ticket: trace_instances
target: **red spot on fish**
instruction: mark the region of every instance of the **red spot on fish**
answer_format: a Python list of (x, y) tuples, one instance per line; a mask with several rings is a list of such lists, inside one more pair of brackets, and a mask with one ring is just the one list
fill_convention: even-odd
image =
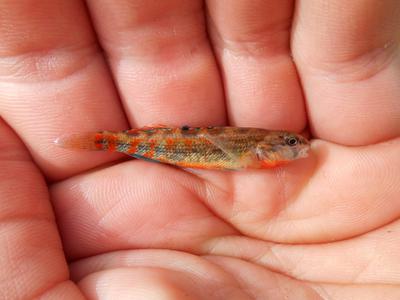
[(155, 146), (156, 144), (154, 140), (149, 140), (150, 148), (150, 150), (144, 154), (145, 157), (150, 158), (154, 158), (155, 152)]
[(166, 138), (166, 147), (170, 152), (173, 148), (174, 144), (174, 140), (171, 138)]
[(265, 168), (273, 168), (279, 166), (285, 165), (290, 161), (281, 160), (283, 161), (261, 161), (261, 165)]
[(96, 149), (101, 150), (102, 150), (103, 146), (102, 142), (103, 136), (104, 135), (100, 133), (96, 133), (95, 135), (94, 142), (95, 140), (95, 145)]
[(190, 149), (192, 148), (193, 142), (191, 139), (185, 139), (184, 142), (186, 146)]
[(130, 146), (127, 152), (130, 154), (133, 154), (137, 152), (137, 146), (140, 144), (141, 140), (139, 139), (134, 139), (130, 142)]
[(117, 138), (115, 135), (109, 135), (107, 139), (108, 141), (108, 151), (113, 152), (117, 151), (116, 150), (116, 146)]

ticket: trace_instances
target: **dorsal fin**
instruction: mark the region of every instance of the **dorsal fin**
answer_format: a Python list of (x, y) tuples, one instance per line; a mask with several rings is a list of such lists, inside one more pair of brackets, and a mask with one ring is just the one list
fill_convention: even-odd
[(151, 125), (146, 125), (140, 128), (140, 130), (148, 130), (162, 128), (167, 128), (169, 127), (163, 124), (149, 124)]
[(125, 132), (123, 133), (132, 134), (136, 134), (141, 131), (146, 131), (163, 128), (168, 128), (168, 126), (161, 124), (153, 124), (151, 125), (147, 125), (139, 128), (135, 128), (123, 131)]

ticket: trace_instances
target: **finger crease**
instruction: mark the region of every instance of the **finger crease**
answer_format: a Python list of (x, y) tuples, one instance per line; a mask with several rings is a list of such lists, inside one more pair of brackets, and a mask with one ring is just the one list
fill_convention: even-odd
[(386, 43), (383, 47), (371, 49), (366, 52), (364, 52), (350, 58), (339, 60), (319, 62), (313, 63), (311, 59), (304, 59), (301, 57), (295, 57), (295, 61), (297, 65), (300, 65), (299, 69), (306, 68), (310, 68), (314, 74), (314, 76), (323, 77), (329, 80), (340, 83), (344, 83), (359, 82), (369, 80), (380, 74), (391, 65), (394, 60), (399, 57), (399, 43)]
[(28, 82), (33, 83), (46, 81), (47, 82), (57, 80), (64, 79), (82, 70), (99, 58), (97, 54), (101, 53), (96, 43), (92, 43), (82, 47), (71, 47), (48, 50), (37, 51), (11, 56), (6, 56), (0, 57), (0, 80), (3, 82)]

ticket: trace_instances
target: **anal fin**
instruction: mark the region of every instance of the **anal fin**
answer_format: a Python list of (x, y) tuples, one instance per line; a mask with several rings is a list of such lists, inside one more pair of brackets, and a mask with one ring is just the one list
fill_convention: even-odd
[(140, 155), (136, 154), (128, 154), (128, 155), (137, 159), (138, 159), (151, 162), (160, 163), (160, 161), (150, 158)]

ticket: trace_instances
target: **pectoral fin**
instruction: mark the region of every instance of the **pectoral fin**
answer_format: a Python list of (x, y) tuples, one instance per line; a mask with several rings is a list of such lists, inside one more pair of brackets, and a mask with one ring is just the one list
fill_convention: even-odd
[(207, 140), (212, 144), (219, 149), (224, 153), (233, 161), (237, 163), (240, 167), (236, 169), (240, 169), (248, 167), (252, 162), (250, 161), (254, 160), (254, 156), (250, 153), (245, 154), (243, 155), (239, 155), (233, 152), (227, 144), (224, 139), (217, 136), (215, 136), (207, 134), (200, 135)]

